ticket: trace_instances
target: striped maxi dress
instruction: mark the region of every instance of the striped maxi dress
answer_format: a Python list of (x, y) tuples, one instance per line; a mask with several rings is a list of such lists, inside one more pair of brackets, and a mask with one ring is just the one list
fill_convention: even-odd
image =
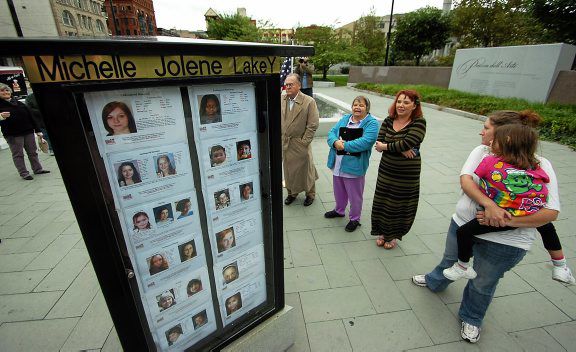
[(414, 148), (419, 148), (426, 134), (426, 121), (422, 118), (417, 118), (399, 131), (393, 130), (393, 118), (387, 117), (382, 124), (377, 140), (388, 144), (388, 151), (383, 151), (379, 166), (372, 211), (372, 226), (371, 235), (376, 236), (383, 235), (386, 242), (395, 239), (400, 239), (410, 230), (415, 218), (419, 200), (421, 161), (420, 154), (412, 159), (405, 158), (400, 152)]

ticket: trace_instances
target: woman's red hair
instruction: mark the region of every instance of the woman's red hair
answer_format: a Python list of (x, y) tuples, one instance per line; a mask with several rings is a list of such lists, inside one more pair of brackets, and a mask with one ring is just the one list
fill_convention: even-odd
[(396, 95), (393, 103), (390, 107), (388, 111), (388, 115), (393, 119), (397, 117), (396, 110), (396, 104), (400, 95), (404, 95), (416, 104), (416, 108), (412, 112), (409, 119), (413, 120), (423, 117), (423, 115), (420, 102), (421, 102), (421, 96), (417, 91), (413, 90), (400, 90)]

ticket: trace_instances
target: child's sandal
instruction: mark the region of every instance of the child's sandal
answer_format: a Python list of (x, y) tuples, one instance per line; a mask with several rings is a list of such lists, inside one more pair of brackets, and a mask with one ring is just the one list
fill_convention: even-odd
[(378, 236), (376, 240), (376, 245), (379, 247), (383, 247), (385, 244), (386, 243), (384, 237), (382, 236)]

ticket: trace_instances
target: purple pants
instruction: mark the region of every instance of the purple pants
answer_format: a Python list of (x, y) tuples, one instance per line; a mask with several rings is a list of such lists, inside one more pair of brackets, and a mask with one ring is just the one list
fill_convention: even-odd
[(333, 185), (334, 195), (336, 203), (335, 207), (335, 211), (340, 214), (345, 214), (345, 209), (350, 201), (350, 208), (349, 217), (351, 221), (360, 221), (361, 214), (363, 203), (363, 194), (365, 183), (365, 176), (354, 178), (348, 178), (337, 176), (333, 176)]
[(10, 148), (12, 155), (13, 161), (21, 177), (25, 177), (30, 174), (26, 167), (24, 159), (24, 149), (26, 152), (34, 173), (38, 173), (43, 169), (38, 157), (37, 150), (37, 146), (35, 140), (35, 133), (31, 133), (23, 136), (6, 136), (4, 137)]

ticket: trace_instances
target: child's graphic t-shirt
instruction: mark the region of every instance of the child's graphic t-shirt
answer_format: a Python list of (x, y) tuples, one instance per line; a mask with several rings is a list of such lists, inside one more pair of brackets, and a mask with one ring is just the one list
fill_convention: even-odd
[(514, 216), (522, 216), (535, 213), (545, 205), (548, 193), (546, 185), (549, 181), (549, 177), (543, 169), (539, 167), (533, 169), (525, 170), (519, 169), (512, 165), (505, 162), (500, 158), (492, 155), (487, 155), (473, 172), (480, 177), (481, 181), (480, 185), (486, 195), (495, 201), (498, 206), (508, 211)]

